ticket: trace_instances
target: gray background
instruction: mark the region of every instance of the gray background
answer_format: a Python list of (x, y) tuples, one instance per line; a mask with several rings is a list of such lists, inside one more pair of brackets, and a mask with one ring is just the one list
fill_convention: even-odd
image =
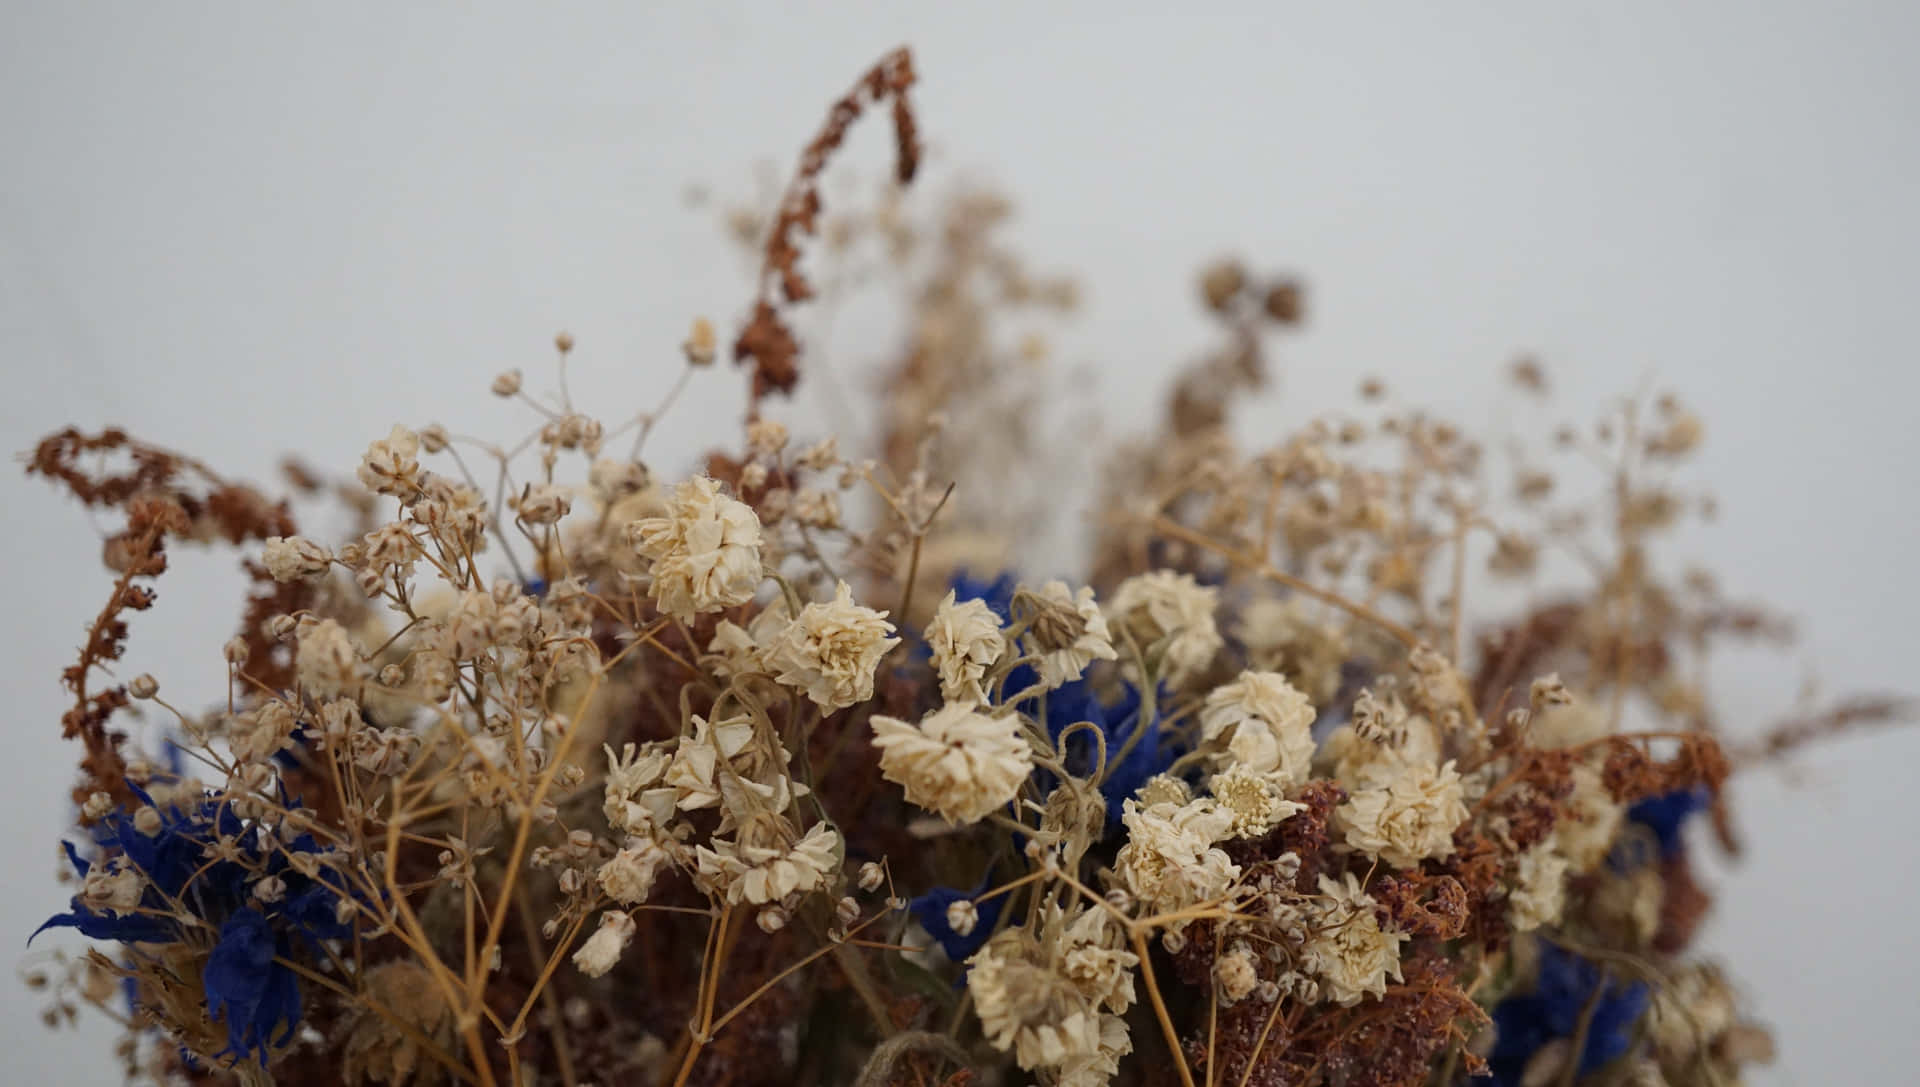
[[(1044, 266), (1081, 272), (1090, 300), (1059, 353), (1100, 373), (1099, 404), (1116, 427), (1143, 425), (1169, 368), (1205, 341), (1190, 274), (1206, 258), (1230, 250), (1310, 278), (1312, 327), (1284, 346), (1284, 388), (1248, 412), (1250, 434), (1347, 404), (1363, 372), (1470, 424), (1505, 425), (1495, 372), (1520, 349), (1553, 363), (1564, 404), (1670, 386), (1706, 414), (1710, 439), (1693, 475), (1722, 496), (1724, 517), (1682, 541), (1737, 591), (1769, 598), (1804, 621), (1802, 651), (1724, 661), (1715, 678), (1729, 715), (1756, 725), (1792, 698), (1810, 670), (1831, 690), (1913, 682), (1915, 325), (1909, 320), (1920, 154), (1910, 50), (1920, 31), (1913, 5), (1711, 4), (1200, 5), (1182, 18), (1130, 13), (1130, 5), (890, 5), (815, 11), (733, 4), (475, 12), (462, 7), (8, 4), (0, 23), (0, 345), (0, 439), (15, 452), (58, 424), (118, 422), (222, 466), (263, 465), (287, 449), (340, 469), (397, 418), (504, 436), (510, 416), (484, 393), (493, 372), (517, 364), (543, 389), (553, 331), (579, 337), (575, 384), (622, 412), (655, 400), (691, 315), (732, 324), (744, 300), (742, 266), (711, 221), (680, 204), (688, 182), (749, 194), (752, 163), (772, 157), (783, 173), (829, 101), (870, 59), (902, 40), (919, 52), (921, 121), (937, 152), (922, 203), (961, 174), (992, 180), (1018, 198), (1018, 242)], [(1915, 1064), (1910, 780), (1920, 736), (1841, 743), (1741, 780), (1735, 793), (1753, 855), (1725, 874), (1705, 946), (1729, 958), (1755, 1009), (1779, 1028), (1782, 1060), (1755, 1083), (1899, 1082)], [(58, 672), (105, 589), (85, 516), (35, 483), (4, 475), (8, 758), (0, 769), (0, 933), (24, 934), (65, 902), (50, 876), (72, 751), (57, 742)], [(181, 558), (157, 612), (138, 619), (131, 671), (151, 669), (188, 702), (213, 697), (237, 593), (227, 558)], [(13, 1082), (110, 1083), (102, 1030), (44, 1032), (23, 987), (0, 980), (0, 1036)], [(652, 448), (691, 453), (702, 411), (733, 418), (737, 375), (703, 374)], [(887, 327), (841, 326), (828, 350), (845, 376), (885, 354)], [(878, 130), (856, 138), (848, 160), (870, 177), (886, 167)]]

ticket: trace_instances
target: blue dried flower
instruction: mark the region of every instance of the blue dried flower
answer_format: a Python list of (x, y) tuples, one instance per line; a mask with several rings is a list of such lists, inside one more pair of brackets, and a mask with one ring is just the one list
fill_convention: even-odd
[(1710, 802), (1710, 794), (1705, 788), (1696, 787), (1692, 789), (1680, 790), (1641, 800), (1630, 807), (1627, 813), (1628, 819), (1649, 828), (1658, 839), (1663, 857), (1670, 859), (1684, 850), (1682, 828), (1689, 817), (1705, 808)]
[[(264, 1063), (269, 1045), (283, 1045), (290, 1041), (303, 1013), (296, 975), (275, 959), (286, 956), (285, 936), (277, 935), (268, 917), (253, 908), (241, 908), (225, 921), (201, 977), (211, 1017), (227, 1022), (229, 1046), (221, 1055), (255, 1055)], [(286, 1029), (274, 1039), (274, 1028), (284, 1024)]]
[(1579, 1057), (1578, 1073), (1582, 1076), (1623, 1055), (1632, 1044), (1633, 1027), (1645, 1012), (1651, 995), (1647, 984), (1616, 979), (1608, 982), (1598, 964), (1545, 941), (1541, 942), (1538, 972), (1532, 993), (1508, 998), (1494, 1009), (1493, 1018), (1497, 1031), (1495, 1047), (1489, 1057), (1496, 1084), (1507, 1087), (1519, 1084), (1527, 1063), (1539, 1049), (1555, 1039), (1573, 1039), (1590, 1002), (1594, 1002), (1585, 1042)]
[[(68, 912), (49, 919), (40, 929), (71, 927), (94, 939), (161, 944), (200, 939), (209, 928), (220, 933), (202, 975), (210, 1014), (229, 1025), (229, 1054), (265, 1056), (269, 1044), (285, 1044), (300, 1020), (301, 1004), (296, 974), (273, 960), (290, 958), (297, 944), (310, 951), (319, 941), (349, 938), (353, 926), (338, 919), (339, 903), (350, 894), (341, 875), (323, 866), (304, 874), (290, 859), (297, 855), (322, 855), (330, 851), (307, 833), (278, 846), (262, 838), (264, 831), (241, 820), (228, 805), (208, 795), (187, 807), (154, 805), (150, 795), (135, 787), (136, 798), (160, 812), (159, 827), (143, 834), (127, 810), (112, 811), (92, 828), (97, 857), (118, 857), (147, 876), (139, 908), (125, 913), (94, 909), (76, 895)], [(286, 886), (280, 901), (264, 908), (248, 900), (251, 884), (265, 876), (278, 877)], [(243, 860), (210, 860), (210, 846), (227, 839)], [(69, 842), (63, 843), (77, 871), (84, 877), (94, 864)], [(298, 802), (282, 797), (287, 809), (298, 809)], [(273, 1029), (284, 1023), (286, 1029), (275, 1039)]]
[(970, 891), (942, 886), (935, 887), (925, 894), (910, 900), (908, 908), (913, 916), (938, 943), (951, 961), (962, 962), (983, 946), (993, 932), (1008, 896), (1003, 894), (988, 900), (976, 902), (977, 921), (969, 934), (961, 935), (953, 930), (947, 916), (948, 908), (956, 901), (975, 898), (989, 889), (990, 874), (979, 886)]

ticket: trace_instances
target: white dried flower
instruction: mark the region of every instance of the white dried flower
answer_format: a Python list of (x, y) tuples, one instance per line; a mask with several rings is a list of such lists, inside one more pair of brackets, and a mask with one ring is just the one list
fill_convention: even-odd
[(802, 466), (813, 471), (824, 472), (840, 461), (836, 436), (827, 436), (801, 452), (796, 461)]
[(967, 899), (959, 899), (949, 905), (946, 912), (946, 919), (949, 927), (955, 935), (962, 937), (970, 935), (979, 921), (978, 911), (973, 902)]
[(1160, 803), (1145, 807), (1130, 798), (1123, 806), (1122, 820), (1129, 837), (1115, 858), (1114, 870), (1126, 889), (1153, 912), (1170, 912), (1225, 896), (1241, 871), (1214, 843), (1230, 835), (1234, 820), (1233, 814), (1208, 797), (1177, 807)]
[(777, 905), (769, 905), (757, 912), (756, 919), (756, 924), (764, 932), (768, 934), (777, 933), (786, 927), (790, 920), (789, 911)]
[(129, 683), (127, 688), (128, 694), (133, 698), (143, 700), (155, 698), (160, 688), (157, 679), (148, 673), (141, 673), (133, 678)]
[(520, 520), (531, 525), (548, 525), (557, 523), (571, 511), (571, 499), (564, 488), (545, 483), (533, 483), (525, 488), (518, 502), (517, 511)]
[(1349, 801), (1336, 809), (1336, 816), (1344, 831), (1347, 845), (1402, 869), (1413, 867), (1423, 859), (1448, 856), (1454, 851), (1453, 832), (1468, 819), (1460, 778), (1451, 761), (1442, 766), (1411, 765), (1388, 783), (1354, 791)]
[(760, 417), (748, 424), (747, 439), (749, 450), (757, 457), (773, 458), (785, 447), (789, 439), (789, 431), (785, 425), (775, 420)]
[(976, 711), (972, 702), (955, 702), (932, 712), (917, 726), (878, 713), (871, 718), (883, 776), (902, 786), (909, 802), (940, 815), (954, 823), (974, 823), (1013, 799), (1033, 768), (1031, 748), (1015, 715), (990, 716)]
[(1257, 772), (1278, 775), (1285, 784), (1300, 784), (1309, 778), (1315, 745), (1310, 729), (1317, 713), (1305, 694), (1293, 687), (1280, 673), (1247, 671), (1209, 693), (1200, 717), (1204, 739), (1215, 739), (1231, 726), (1236, 728), (1227, 745), (1237, 765)]
[(762, 578), (760, 523), (752, 508), (721, 493), (717, 482), (706, 476), (694, 476), (677, 486), (668, 502), (666, 516), (634, 521), (626, 530), (635, 552), (652, 562), (650, 593), (663, 611), (685, 622), (699, 614), (750, 602)]
[(111, 795), (103, 791), (95, 791), (90, 794), (82, 809), (83, 817), (89, 821), (96, 821), (103, 818), (113, 810), (116, 805)]
[(1037, 655), (1036, 667), (1042, 686), (1053, 689), (1080, 678), (1095, 659), (1114, 660), (1117, 656), (1106, 619), (1095, 601), (1093, 590), (1087, 586), (1072, 592), (1063, 581), (1047, 581), (1034, 596), (1039, 604), (1026, 636), (1031, 652)]
[(1238, 944), (1219, 957), (1214, 964), (1214, 976), (1221, 995), (1228, 1004), (1236, 1003), (1250, 995), (1259, 985), (1260, 981), (1253, 955), (1244, 944)]
[(851, 588), (843, 581), (837, 584), (834, 601), (808, 603), (766, 651), (766, 663), (780, 682), (802, 691), (823, 710), (830, 711), (864, 702), (872, 697), (875, 673), (881, 659), (900, 640), (889, 636), (895, 628), (885, 620), (887, 613), (853, 604)]
[(1554, 839), (1550, 838), (1520, 855), (1516, 864), (1515, 884), (1509, 895), (1509, 920), (1513, 930), (1522, 932), (1557, 923), (1565, 909), (1568, 862), (1554, 847)]
[(1236, 765), (1225, 771), (1214, 774), (1209, 783), (1209, 791), (1222, 808), (1232, 814), (1231, 836), (1238, 838), (1262, 837), (1283, 821), (1304, 809), (1304, 805), (1284, 798), (1288, 781), (1280, 775), (1255, 771), (1243, 765)]
[(924, 634), (940, 681), (943, 698), (948, 702), (969, 701), (983, 704), (990, 701), (980, 682), (987, 669), (999, 660), (1007, 647), (998, 618), (984, 600), (973, 599), (956, 604), (956, 592), (949, 591), (938, 607)]
[(1657, 987), (1651, 1007), (1650, 1029), (1653, 1041), (1663, 1056), (1683, 1062), (1702, 1047), (1710, 1046), (1737, 1023), (1736, 1004), (1732, 990), (1718, 970), (1708, 965), (1698, 964), (1680, 968)]
[(585, 974), (591, 977), (605, 976), (617, 962), (632, 939), (636, 929), (635, 923), (627, 913), (620, 911), (607, 911), (602, 913), (600, 927), (572, 956), (572, 961)]
[(861, 890), (869, 893), (878, 889), (885, 881), (885, 871), (882, 865), (876, 862), (869, 861), (862, 864), (858, 872), (858, 885)]
[(269, 573), (276, 581), (284, 583), (314, 578), (325, 574), (330, 567), (332, 556), (328, 549), (313, 541), (301, 536), (286, 537), (272, 536), (265, 541), (262, 558)]
[(368, 670), (355, 643), (344, 627), (334, 619), (324, 619), (301, 628), (296, 656), (296, 674), (300, 686), (319, 700), (356, 692)]
[(144, 891), (145, 879), (138, 869), (119, 861), (95, 866), (82, 881), (81, 897), (90, 907), (108, 909), (121, 914), (130, 913), (139, 906)]
[(1400, 945), (1409, 938), (1406, 934), (1385, 930), (1379, 924), (1373, 898), (1364, 892), (1355, 876), (1348, 874), (1338, 882), (1323, 876), (1318, 880), (1322, 899), (1316, 900), (1314, 932), (1303, 949), (1303, 964), (1321, 979), (1327, 999), (1348, 1007), (1369, 996), (1382, 997), (1388, 977), (1401, 981)]
[(670, 858), (659, 844), (648, 838), (636, 838), (600, 867), (596, 877), (603, 890), (614, 900), (625, 905), (638, 905), (646, 900), (661, 869), (668, 865)]
[(1199, 584), (1190, 574), (1158, 569), (1126, 579), (1115, 590), (1109, 610), (1133, 635), (1152, 663), (1160, 664), (1162, 678), (1176, 685), (1205, 669), (1223, 644), (1213, 615), (1217, 604), (1217, 590)]
[(490, 388), (493, 395), (504, 398), (514, 396), (520, 392), (523, 382), (521, 371), (517, 369), (511, 369), (501, 373), (493, 379)]
[(409, 498), (419, 488), (419, 441), (416, 434), (404, 426), (395, 424), (387, 438), (371, 442), (365, 452), (358, 470), (358, 477), (364, 485), (378, 493)]
[(840, 527), (841, 513), (838, 497), (832, 492), (818, 488), (803, 487), (794, 496), (791, 512), (797, 521), (810, 527), (825, 529), (834, 529)]
[(805, 894), (826, 885), (832, 872), (837, 872), (844, 849), (838, 832), (824, 823), (816, 823), (790, 848), (752, 845), (720, 838), (712, 839), (712, 848), (697, 847), (698, 864), (701, 874), (723, 888), (728, 903), (768, 904), (778, 902), (794, 894)]
[(1571, 772), (1572, 790), (1554, 827), (1554, 837), (1559, 852), (1567, 858), (1572, 874), (1585, 874), (1599, 865), (1610, 853), (1614, 839), (1624, 819), (1624, 808), (1607, 789), (1599, 771), (1589, 764), (1577, 762)]
[(1053, 1068), (1076, 1077), (1074, 1083), (1103, 1083), (1095, 1074), (1131, 1049), (1120, 1016), (1134, 1001), (1132, 973), (1138, 958), (1121, 947), (1121, 935), (1098, 908), (1084, 911), (1070, 919), (1055, 907), (1042, 919), (1040, 940), (1023, 927), (1002, 930), (968, 960), (967, 985), (987, 1039), (999, 1049), (1012, 1052), (1020, 1067), (1031, 1070)]
[(1383, 742), (1366, 739), (1350, 724), (1340, 726), (1327, 736), (1319, 754), (1330, 764), (1331, 776), (1351, 790), (1384, 784), (1398, 778), (1409, 766), (1430, 765), (1440, 761), (1439, 733), (1424, 716), (1396, 717)]
[(237, 763), (264, 762), (291, 745), (296, 723), (292, 710), (286, 703), (277, 699), (261, 704), (232, 718), (229, 739), (232, 754)]

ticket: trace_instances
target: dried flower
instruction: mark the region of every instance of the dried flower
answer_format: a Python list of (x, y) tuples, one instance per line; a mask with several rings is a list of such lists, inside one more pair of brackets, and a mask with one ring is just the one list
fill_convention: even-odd
[(599, 926), (593, 935), (571, 956), (574, 963), (588, 977), (601, 977), (608, 973), (617, 962), (631, 941), (636, 930), (632, 916), (622, 911), (610, 910), (602, 913)]
[(697, 614), (750, 602), (762, 578), (760, 522), (750, 507), (720, 493), (718, 484), (708, 476), (696, 476), (680, 484), (669, 499), (666, 516), (639, 520), (627, 528), (634, 551), (651, 562), (651, 595), (666, 613), (688, 622)]
[(1215, 740), (1229, 728), (1235, 728), (1227, 747), (1237, 765), (1258, 773), (1277, 775), (1285, 785), (1303, 782), (1308, 777), (1315, 744), (1310, 730), (1316, 713), (1306, 696), (1276, 672), (1247, 672), (1210, 692), (1201, 713), (1202, 737)]
[(1138, 644), (1161, 666), (1167, 681), (1176, 684), (1206, 668), (1223, 643), (1214, 619), (1218, 593), (1212, 588), (1199, 585), (1190, 574), (1158, 570), (1128, 578), (1116, 589), (1110, 608), (1117, 621), (1132, 632)]
[(833, 602), (807, 604), (767, 650), (765, 660), (780, 682), (802, 691), (823, 710), (833, 710), (863, 702), (873, 697), (874, 675), (880, 660), (900, 640), (890, 636), (894, 629), (884, 613), (853, 603), (850, 586), (840, 581)]
[(1031, 651), (1039, 656), (1036, 666), (1042, 686), (1051, 690), (1080, 678), (1094, 659), (1116, 660), (1107, 621), (1097, 605), (1091, 588), (1083, 587), (1076, 592), (1070, 591), (1064, 582), (1048, 580), (1034, 596), (1036, 608), (1026, 637)]
[(1383, 996), (1387, 979), (1401, 980), (1400, 947), (1408, 938), (1406, 934), (1383, 929), (1376, 913), (1374, 899), (1363, 891), (1357, 879), (1350, 873), (1338, 881), (1322, 876), (1319, 881), (1320, 899), (1316, 900), (1313, 934), (1304, 949), (1303, 964), (1322, 981), (1327, 999), (1342, 1006), (1352, 1006), (1368, 996)]
[(978, 712), (972, 702), (955, 702), (929, 715), (917, 726), (878, 713), (871, 718), (875, 746), (881, 750), (881, 772), (887, 779), (903, 786), (910, 803), (937, 813), (954, 823), (974, 823), (1011, 801), (1033, 768), (1032, 752), (1015, 715), (992, 716)]
[(987, 704), (989, 699), (980, 682), (986, 670), (999, 660), (1007, 647), (998, 618), (984, 600), (972, 599), (956, 604), (956, 593), (950, 590), (938, 607), (924, 634), (940, 679), (943, 698), (949, 702), (968, 701)]
[(1410, 868), (1427, 858), (1451, 855), (1454, 830), (1468, 818), (1459, 775), (1450, 761), (1442, 766), (1410, 765), (1389, 782), (1353, 792), (1351, 799), (1336, 811), (1348, 845), (1397, 867)]
[(325, 574), (330, 569), (332, 554), (324, 547), (303, 537), (273, 537), (266, 539), (263, 550), (263, 562), (276, 581), (290, 582), (315, 578)]

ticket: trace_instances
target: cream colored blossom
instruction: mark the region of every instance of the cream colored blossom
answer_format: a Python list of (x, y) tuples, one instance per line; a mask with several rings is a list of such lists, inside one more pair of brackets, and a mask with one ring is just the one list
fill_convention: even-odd
[(601, 887), (614, 901), (627, 905), (638, 905), (646, 900), (661, 870), (670, 863), (670, 858), (657, 842), (639, 837), (599, 867), (596, 877)]
[(1125, 1019), (1118, 1015), (1102, 1014), (1099, 1018), (1099, 1043), (1093, 1052), (1069, 1059), (1056, 1066), (1055, 1087), (1106, 1087), (1119, 1072), (1120, 1060), (1132, 1051), (1130, 1035)]
[(1439, 733), (1424, 716), (1399, 714), (1387, 729), (1388, 735), (1385, 743), (1363, 738), (1352, 724), (1342, 725), (1327, 736), (1320, 752), (1333, 778), (1351, 790), (1390, 782), (1403, 774), (1408, 766), (1429, 765), (1440, 761)]
[(1733, 992), (1719, 971), (1708, 965), (1691, 965), (1680, 969), (1657, 988), (1651, 1007), (1650, 1027), (1653, 1041), (1662, 1054), (1671, 1059), (1684, 1060), (1701, 1048), (1710, 1045), (1736, 1023), (1736, 1007)]
[(617, 962), (631, 941), (636, 930), (635, 921), (623, 911), (607, 911), (602, 913), (600, 926), (572, 957), (574, 964), (585, 974), (591, 977), (605, 976)]
[(956, 604), (956, 592), (949, 591), (938, 607), (924, 634), (940, 681), (943, 698), (948, 702), (969, 701), (983, 704), (990, 701), (980, 682), (984, 674), (1004, 653), (1006, 644), (998, 618), (983, 600), (975, 599)]
[(1240, 838), (1262, 837), (1285, 820), (1303, 809), (1305, 805), (1285, 799), (1286, 780), (1279, 775), (1254, 771), (1243, 765), (1238, 765), (1213, 775), (1209, 782), (1209, 791), (1222, 808), (1232, 815), (1231, 837)]
[(1224, 643), (1216, 625), (1217, 590), (1199, 584), (1190, 574), (1158, 569), (1126, 579), (1117, 588), (1108, 609), (1118, 622), (1128, 629), (1142, 649), (1162, 666), (1161, 677), (1175, 684), (1204, 670)]
[(1253, 955), (1245, 945), (1241, 944), (1233, 947), (1215, 961), (1214, 976), (1220, 992), (1228, 1004), (1236, 1003), (1250, 995), (1259, 984), (1259, 978)]
[(380, 494), (409, 497), (419, 488), (419, 440), (414, 432), (404, 426), (395, 424), (388, 437), (369, 444), (358, 469), (358, 477), (364, 485)]
[(90, 908), (105, 908), (121, 914), (129, 914), (138, 907), (144, 893), (145, 879), (139, 870), (119, 860), (96, 866), (83, 879), (81, 896)]
[(1451, 761), (1442, 766), (1411, 765), (1389, 782), (1356, 791), (1335, 812), (1349, 846), (1400, 868), (1411, 868), (1424, 859), (1449, 856), (1454, 850), (1453, 833), (1468, 817), (1459, 776)]
[(1239, 866), (1212, 844), (1230, 835), (1235, 815), (1210, 798), (1202, 798), (1177, 808), (1167, 805), (1143, 806), (1131, 799), (1123, 807), (1122, 820), (1129, 837), (1115, 858), (1114, 871), (1127, 891), (1155, 912), (1170, 912), (1223, 897), (1240, 874)]
[(663, 611), (685, 622), (699, 614), (747, 603), (753, 598), (762, 577), (760, 521), (751, 507), (720, 492), (719, 484), (708, 476), (695, 476), (679, 484), (669, 498), (664, 516), (641, 519), (627, 526), (628, 539), (635, 552), (651, 563), (652, 582), (649, 592)]
[(719, 838), (712, 839), (712, 849), (702, 846), (697, 849), (699, 873), (723, 888), (727, 902), (738, 905), (744, 902), (759, 905), (778, 902), (790, 895), (807, 893), (827, 885), (831, 874), (837, 871), (844, 851), (839, 833), (825, 823), (815, 823), (798, 842), (789, 847), (755, 845)]
[(1562, 749), (1590, 742), (1610, 734), (1612, 727), (1608, 714), (1588, 699), (1577, 698), (1570, 702), (1550, 703), (1533, 715), (1528, 733), (1529, 742), (1540, 748)]
[(1316, 900), (1313, 931), (1304, 948), (1303, 964), (1321, 979), (1327, 1000), (1348, 1007), (1369, 996), (1383, 996), (1387, 979), (1401, 980), (1400, 945), (1410, 938), (1406, 934), (1383, 929), (1378, 921), (1373, 898), (1365, 893), (1356, 877), (1349, 873), (1339, 882), (1322, 875), (1318, 881), (1322, 899)]
[(1041, 684), (1051, 690), (1080, 678), (1095, 659), (1116, 660), (1107, 621), (1096, 602), (1092, 588), (1082, 587), (1075, 593), (1062, 581), (1045, 582), (1033, 596), (1039, 603), (1026, 637), (1030, 653), (1038, 657), (1035, 664)]
[(1125, 949), (1123, 932), (1097, 907), (1069, 916), (1053, 906), (1041, 918), (1038, 939), (1025, 926), (1001, 931), (970, 959), (967, 985), (987, 1039), (1000, 1050), (1014, 1052), (1016, 1062), (1026, 1070), (1054, 1069), (1080, 1083), (1098, 1084), (1103, 1067), (1108, 1075), (1131, 1046), (1119, 1017), (1134, 1001), (1133, 971), (1138, 957)]
[(302, 624), (296, 656), (296, 673), (299, 684), (317, 699), (326, 699), (356, 692), (368, 669), (351, 637), (342, 625), (333, 619), (324, 619), (317, 622)]
[(683, 810), (695, 810), (719, 806), (721, 800), (719, 764), (742, 754), (754, 738), (755, 729), (751, 718), (741, 717), (715, 722), (696, 715), (691, 719), (696, 731), (693, 736), (682, 739), (665, 774), (664, 784), (677, 790), (676, 806)]
[(1579, 763), (1572, 768), (1572, 790), (1567, 799), (1562, 816), (1555, 824), (1554, 835), (1560, 852), (1567, 857), (1573, 874), (1583, 874), (1594, 869), (1607, 857), (1624, 818), (1624, 808), (1606, 788), (1599, 771), (1589, 764)]
[(1509, 921), (1515, 931), (1527, 931), (1557, 923), (1565, 909), (1568, 862), (1549, 839), (1520, 855), (1516, 864), (1515, 884), (1509, 896)]
[(271, 576), (278, 582), (290, 582), (315, 578), (325, 574), (330, 567), (332, 557), (327, 548), (302, 536), (285, 537), (273, 536), (265, 541), (262, 557), (263, 562)]
[(900, 640), (890, 636), (895, 628), (886, 619), (886, 613), (854, 604), (850, 586), (840, 581), (833, 602), (807, 604), (767, 651), (766, 660), (779, 681), (802, 691), (823, 710), (831, 711), (869, 700), (873, 693), (875, 672), (881, 659)]
[(1212, 741), (1231, 727), (1236, 728), (1227, 746), (1236, 764), (1256, 772), (1277, 775), (1286, 784), (1302, 783), (1309, 777), (1315, 744), (1310, 730), (1316, 714), (1308, 699), (1279, 673), (1247, 671), (1208, 694), (1200, 716), (1203, 737)]
[(614, 830), (638, 837), (650, 837), (664, 832), (678, 805), (679, 790), (663, 783), (677, 753), (670, 753), (661, 745), (650, 744), (640, 749), (629, 743), (618, 756), (609, 747), (605, 748), (609, 768), (604, 790), (603, 811)]
[(296, 724), (292, 710), (285, 702), (274, 699), (233, 717), (229, 740), (235, 762), (242, 763), (265, 761), (292, 744), (292, 737)]
[(883, 776), (903, 786), (908, 801), (956, 823), (974, 823), (1013, 799), (1033, 768), (1032, 751), (1015, 714), (992, 716), (977, 712), (972, 702), (954, 702), (928, 715), (918, 726), (877, 713), (871, 718)]

